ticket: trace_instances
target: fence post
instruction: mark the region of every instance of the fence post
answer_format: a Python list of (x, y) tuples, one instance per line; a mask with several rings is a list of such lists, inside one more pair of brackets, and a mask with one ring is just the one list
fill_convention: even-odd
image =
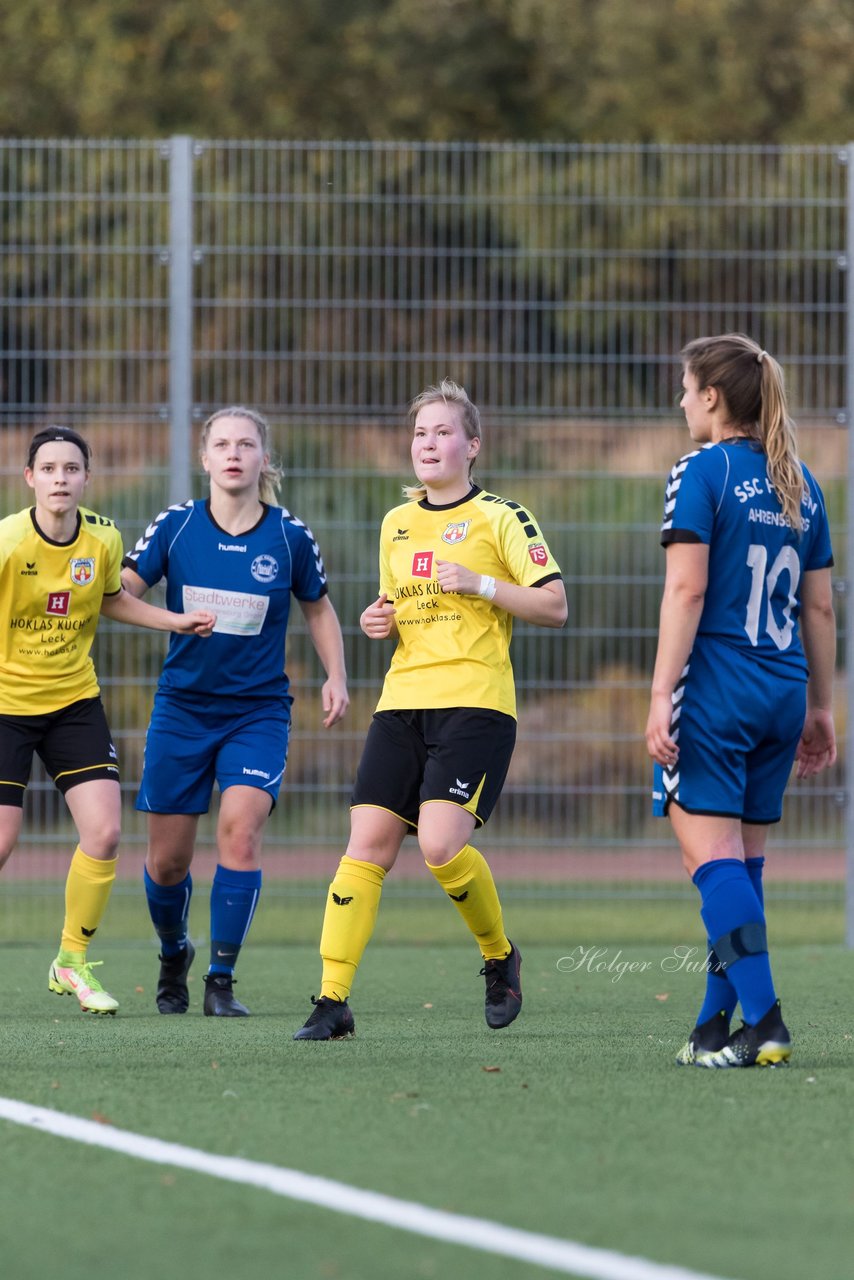
[(193, 301), (193, 141), (189, 135), (173, 135), (170, 140), (169, 213), (169, 391), (170, 455), (169, 499), (172, 503), (184, 501), (191, 496)]
[(854, 797), (854, 143), (849, 143), (843, 155), (847, 168), (846, 240), (846, 420), (848, 435), (846, 526), (846, 628), (845, 654), (847, 722), (845, 779), (846, 783), (845, 827), (846, 862), (845, 869), (845, 942), (848, 949), (854, 949), (854, 815), (852, 801)]

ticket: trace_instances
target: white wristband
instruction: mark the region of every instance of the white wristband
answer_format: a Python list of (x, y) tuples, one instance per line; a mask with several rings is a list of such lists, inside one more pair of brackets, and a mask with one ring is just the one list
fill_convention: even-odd
[(496, 593), (496, 581), (494, 577), (486, 575), (481, 575), (480, 584), (478, 595), (487, 600), (492, 600)]

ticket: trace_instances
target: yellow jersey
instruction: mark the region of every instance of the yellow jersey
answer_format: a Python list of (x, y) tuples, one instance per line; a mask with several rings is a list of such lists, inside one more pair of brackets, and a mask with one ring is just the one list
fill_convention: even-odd
[(37, 527), (34, 508), (25, 509), (0, 521), (0, 715), (34, 715), (57, 710), (81, 699), (98, 696), (99, 688), (90, 652), (104, 596), (119, 593), (123, 541), (113, 521), (80, 507), (76, 537), (66, 545), (52, 541)]
[(442, 592), (436, 574), (437, 560), (452, 561), (481, 574), (525, 586), (538, 586), (560, 577), (560, 569), (551, 554), (535, 518), (522, 505), (475, 487), (458, 503), (436, 506), (423, 501), (405, 503), (391, 510), (383, 521), (380, 539), (380, 589), (394, 606), (399, 638), (376, 710), (473, 707), (497, 710), (516, 718), (516, 695), (510, 655), (513, 616), (483, 597)]

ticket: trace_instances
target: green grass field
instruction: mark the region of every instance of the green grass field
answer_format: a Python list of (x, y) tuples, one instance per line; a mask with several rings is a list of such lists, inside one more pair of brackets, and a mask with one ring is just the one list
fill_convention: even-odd
[[(257, 939), (241, 956), (238, 993), (253, 1009), (252, 1019), (217, 1022), (199, 1013), (203, 952), (193, 976), (191, 1013), (182, 1018), (160, 1018), (152, 1001), (157, 962), (153, 946), (100, 944), (105, 983), (123, 1003), (118, 1018), (93, 1018), (46, 990), (50, 947), (8, 946), (0, 950), (5, 976), (0, 1045), (3, 1095), (210, 1152), (276, 1164), (439, 1208), (735, 1280), (844, 1280), (851, 1273), (854, 956), (835, 945), (780, 945), (774, 967), (797, 1050), (788, 1070), (711, 1073), (674, 1067), (672, 1058), (693, 1022), (703, 978), (667, 959), (682, 941), (696, 942), (685, 903), (671, 916), (671, 941), (652, 946), (637, 939), (637, 906), (608, 906), (609, 918), (580, 918), (564, 903), (562, 930), (546, 908), (515, 909), (526, 1005), (514, 1027), (494, 1034), (483, 1023), (478, 957), (460, 938), (459, 923), (443, 904), (409, 914), (414, 934), (444, 937), (450, 919), (455, 943), (400, 945), (407, 920), (396, 903), (366, 957), (353, 1000), (358, 1032), (353, 1041), (321, 1044), (292, 1042), (319, 981), (316, 945), (273, 946)], [(406, 1277), (518, 1280), (555, 1273), (533, 1265), (413, 1235), (184, 1170), (150, 1164), (0, 1121), (0, 1254), (5, 1280), (234, 1276), (246, 1280), (282, 1274), (302, 1280), (377, 1280)]]

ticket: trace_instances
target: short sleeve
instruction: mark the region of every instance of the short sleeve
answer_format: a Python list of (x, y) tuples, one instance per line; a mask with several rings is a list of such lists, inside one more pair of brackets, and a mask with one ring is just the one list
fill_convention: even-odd
[(723, 488), (716, 480), (713, 455), (705, 450), (696, 450), (680, 458), (670, 471), (665, 488), (664, 510), (660, 540), (663, 547), (675, 542), (695, 542), (710, 544), (715, 516)]
[(292, 580), (291, 589), (298, 600), (309, 602), (317, 601), (328, 592), (327, 577), (319, 545), (309, 527), (287, 512), (291, 532)]
[(834, 564), (830, 531), (825, 502), (821, 489), (811, 475), (805, 475), (806, 485), (803, 503), (804, 515), (812, 521), (810, 531), (811, 537), (809, 549), (804, 564), (805, 571), (829, 568)]
[(522, 586), (538, 586), (561, 577), (561, 571), (550, 550), (536, 518), (525, 507), (506, 501), (503, 507), (500, 535), (502, 557), (510, 573), (511, 579)]
[(169, 529), (171, 513), (168, 509), (160, 512), (146, 528), (130, 552), (124, 557), (123, 565), (132, 569), (151, 587), (168, 574)]

